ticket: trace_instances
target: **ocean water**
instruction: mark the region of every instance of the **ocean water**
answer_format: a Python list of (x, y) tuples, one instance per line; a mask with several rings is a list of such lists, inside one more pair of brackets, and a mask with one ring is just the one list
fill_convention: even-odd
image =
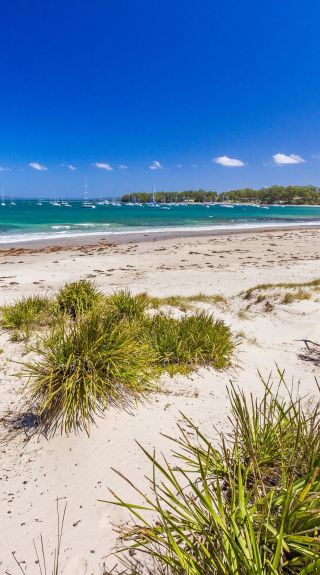
[(39, 206), (36, 201), (16, 201), (16, 206), (7, 201), (5, 206), (0, 205), (0, 244), (8, 244), (43, 239), (83, 236), (97, 234), (124, 234), (136, 231), (149, 232), (192, 230), (196, 228), (201, 230), (270, 227), (305, 224), (310, 226), (320, 224), (320, 207), (280, 206), (271, 206), (267, 207), (236, 205), (229, 207), (218, 205), (159, 205), (155, 206), (135, 204), (131, 205), (96, 205), (96, 209), (83, 209), (79, 201), (70, 201), (70, 206), (55, 206), (46, 201)]

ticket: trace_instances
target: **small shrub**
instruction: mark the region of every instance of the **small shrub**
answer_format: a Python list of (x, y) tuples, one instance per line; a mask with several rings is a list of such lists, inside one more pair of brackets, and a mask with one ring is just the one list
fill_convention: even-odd
[(68, 283), (60, 289), (57, 295), (57, 301), (60, 311), (69, 315), (74, 318), (80, 314), (92, 309), (102, 295), (92, 281), (86, 280), (79, 280), (74, 282)]
[(150, 383), (154, 376), (152, 351), (146, 344), (137, 341), (133, 327), (124, 321), (116, 322), (109, 316), (103, 316), (97, 309), (79, 318), (68, 327), (62, 326), (43, 340), (40, 352), (42, 356), (40, 360), (26, 365), (26, 372), (30, 376), (29, 389), (31, 402), (38, 406), (40, 429), (51, 434), (58, 428), (67, 433), (74, 429), (85, 429), (88, 433), (94, 416), (112, 404), (121, 405), (129, 404), (152, 387)]
[(177, 319), (160, 314), (153, 317), (145, 319), (142, 329), (146, 339), (154, 349), (157, 357), (159, 366), (164, 369), (173, 372), (183, 372), (187, 373), (199, 366), (212, 366), (219, 369), (229, 366), (235, 345), (230, 329), (222, 320), (215, 321), (212, 317), (204, 313), (199, 313), (195, 315), (186, 316), (181, 319)]
[(4, 329), (11, 330), (13, 331), (13, 339), (18, 340), (29, 338), (32, 330), (36, 327), (40, 327), (46, 324), (50, 321), (50, 315), (54, 313), (54, 305), (47, 296), (34, 295), (22, 298), (13, 304), (3, 306), (1, 310), (2, 314), (1, 324)]
[(115, 293), (107, 299), (107, 303), (110, 307), (115, 316), (119, 319), (125, 318), (129, 320), (140, 320), (143, 316), (146, 309), (148, 305), (148, 303), (144, 294), (132, 295), (129, 290), (122, 290)]
[(153, 465), (150, 496), (144, 494), (136, 487), (137, 497), (144, 496), (144, 501), (128, 504), (115, 494), (115, 503), (127, 509), (138, 523), (132, 527), (126, 525), (120, 532), (129, 550), (129, 557), (124, 553), (120, 556), (125, 565), (130, 566), (130, 555), (134, 553), (139, 573), (139, 549), (142, 553), (141, 566), (156, 564), (158, 573), (170, 575), (315, 575), (320, 573), (320, 513), (320, 406), (319, 402), (306, 413), (301, 402), (292, 398), (287, 402), (273, 394), (267, 385), (261, 404), (251, 396), (248, 402), (244, 395), (233, 388), (230, 392), (232, 436), (222, 433), (220, 447), (215, 446), (186, 417), (181, 439), (173, 440), (175, 460), (172, 466), (143, 450)]

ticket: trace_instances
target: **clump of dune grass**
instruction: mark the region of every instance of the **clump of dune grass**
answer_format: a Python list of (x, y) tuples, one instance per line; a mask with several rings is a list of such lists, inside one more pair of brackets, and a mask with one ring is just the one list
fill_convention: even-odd
[(144, 294), (140, 294), (134, 295), (128, 290), (121, 290), (116, 292), (107, 299), (107, 305), (110, 306), (112, 312), (117, 319), (121, 319), (125, 318), (129, 320), (141, 320), (148, 305), (148, 303)]
[(320, 288), (320, 279), (310, 280), (312, 281), (302, 282), (284, 282), (274, 283), (259, 284), (245, 291), (240, 294), (244, 299), (249, 299), (254, 296), (256, 291), (263, 291), (274, 290), (279, 288), (288, 289), (298, 289), (307, 288), (316, 289)]
[(101, 294), (95, 285), (92, 281), (82, 279), (77, 281), (65, 284), (57, 293), (57, 303), (60, 311), (74, 318), (80, 314), (84, 313), (93, 308), (101, 297)]
[(155, 573), (170, 575), (306, 575), (320, 573), (320, 402), (308, 408), (302, 400), (291, 396), (285, 401), (266, 383), (265, 394), (260, 402), (252, 396), (248, 400), (244, 393), (232, 387), (230, 392), (231, 434), (221, 433), (220, 444), (215, 445), (186, 417), (179, 440), (173, 439), (175, 460), (172, 465), (143, 450), (152, 465), (151, 494), (147, 495), (135, 487), (138, 499), (136, 503), (127, 503), (114, 493), (114, 503), (127, 509), (136, 522), (134, 526), (125, 526), (119, 530), (126, 545), (120, 557), (130, 573), (141, 572), (132, 568), (132, 555), (136, 558), (136, 567), (142, 557), (141, 565), (155, 565)]
[(201, 303), (217, 304), (225, 307), (228, 306), (228, 301), (225, 297), (220, 294), (216, 294), (208, 295), (201, 293), (189, 296), (175, 295), (160, 297), (150, 296), (146, 294), (139, 294), (146, 299), (148, 306), (157, 309), (163, 306), (170, 306), (175, 307), (185, 312), (186, 311), (194, 309), (194, 304)]
[(286, 293), (282, 301), (283, 304), (289, 304), (295, 302), (293, 301), (298, 301), (309, 300), (311, 297), (310, 293), (305, 290), (299, 289), (298, 291)]
[(54, 305), (50, 299), (46, 296), (40, 295), (33, 295), (31, 296), (23, 297), (14, 303), (6, 305), (1, 308), (1, 324), (3, 328), (12, 331), (12, 339), (17, 340), (24, 340), (28, 339), (35, 328), (41, 328), (49, 322), (51, 314), (54, 313)]
[(147, 391), (156, 388), (153, 384), (163, 372), (188, 374), (202, 366), (223, 369), (230, 365), (237, 341), (226, 324), (203, 312), (176, 318), (159, 313), (152, 317), (146, 312), (149, 307), (149, 301), (145, 294), (132, 295), (129, 291), (123, 290), (104, 298), (92, 283), (83, 280), (67, 285), (58, 292), (57, 300), (52, 303), (57, 311), (55, 321), (51, 318), (49, 333), (33, 342), (38, 359), (30, 361), (25, 367), (30, 380), (28, 390), (30, 403), (37, 408), (40, 430), (51, 435), (57, 428), (68, 433), (72, 430), (85, 429), (88, 433), (95, 416), (102, 413), (108, 406), (129, 404)]
[(49, 435), (57, 429), (68, 433), (72, 430), (84, 429), (89, 433), (90, 427), (95, 415), (100, 414), (110, 405), (127, 406), (151, 389), (151, 382), (155, 375), (153, 353), (147, 344), (137, 340), (134, 327), (125, 321), (114, 321), (114, 317), (102, 313), (98, 308), (81, 316), (69, 325), (61, 325), (55, 328), (51, 334), (42, 340), (38, 348), (40, 355), (39, 360), (26, 364), (26, 371), (29, 377), (29, 401), (37, 407), (40, 429)]
[(160, 314), (145, 319), (141, 329), (145, 338), (154, 350), (160, 367), (172, 373), (178, 372), (187, 373), (201, 366), (212, 366), (219, 370), (229, 366), (235, 347), (235, 342), (230, 329), (222, 320), (215, 320), (209, 315), (205, 313), (198, 313), (193, 315), (185, 316), (179, 319)]

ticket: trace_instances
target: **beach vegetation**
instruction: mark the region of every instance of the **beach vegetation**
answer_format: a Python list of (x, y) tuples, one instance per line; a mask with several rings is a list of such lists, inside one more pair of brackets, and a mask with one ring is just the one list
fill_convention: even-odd
[(169, 306), (174, 307), (180, 310), (185, 312), (194, 309), (194, 304), (201, 303), (206, 303), (216, 305), (228, 306), (228, 301), (223, 295), (219, 294), (215, 294), (209, 295), (201, 293), (193, 295), (188, 296), (178, 295), (173, 295), (160, 297), (150, 296), (147, 294), (140, 294), (145, 298), (147, 302), (149, 307), (157, 309), (163, 306)]
[[(309, 404), (303, 399), (294, 397), (283, 384), (274, 391), (267, 381), (264, 395), (260, 401), (231, 385), (229, 389), (230, 419), (226, 432), (220, 433), (220, 441), (213, 443), (195, 424), (185, 417), (180, 429), (180, 438), (173, 440), (173, 463), (141, 448), (152, 466), (149, 494), (144, 493), (128, 479), (129, 484), (136, 489), (136, 501), (129, 503), (113, 492), (113, 503), (129, 511), (133, 522), (118, 528), (125, 547), (119, 554), (120, 560), (131, 574), (139, 572), (139, 565), (155, 565), (155, 572), (169, 575), (304, 575), (320, 573), (320, 403)], [(279, 396), (281, 386), (284, 397)]]
[(256, 297), (256, 292), (262, 291), (275, 290), (280, 288), (287, 289), (301, 289), (303, 288), (320, 289), (320, 279), (317, 279), (304, 282), (287, 282), (271, 283), (259, 284), (241, 293), (242, 298), (247, 300), (253, 298), (251, 297)]
[(310, 293), (305, 290), (300, 289), (297, 291), (291, 292), (287, 292), (283, 298), (282, 303), (285, 304), (289, 304), (295, 302), (293, 301), (298, 301), (309, 300), (311, 297)]
[(42, 295), (34, 295), (23, 297), (12, 304), (8, 304), (1, 307), (1, 325), (3, 328), (12, 332), (12, 339), (16, 341), (27, 340), (30, 336), (33, 330), (47, 325), (50, 320), (50, 318), (55, 312), (55, 305), (49, 297)]
[(48, 434), (54, 433), (57, 429), (67, 433), (77, 429), (83, 429), (89, 433), (94, 417), (111, 405), (127, 406), (152, 389), (152, 380), (155, 376), (153, 351), (147, 343), (137, 340), (135, 329), (126, 321), (115, 321), (113, 315), (103, 314), (98, 308), (91, 311), (67, 325), (59, 325), (39, 343), (40, 359), (25, 364), (25, 371), (29, 378), (28, 392), (30, 402), (37, 407), (40, 430)]
[(223, 321), (214, 319), (211, 314), (189, 308), (180, 315), (170, 310), (156, 309), (160, 304), (174, 307), (191, 304), (202, 298), (206, 301), (224, 301), (222, 296), (172, 296), (165, 298), (152, 298), (145, 294), (134, 295), (128, 290), (122, 290), (107, 296), (103, 295), (91, 281), (81, 280), (64, 285), (54, 297), (40, 296), (30, 296), (2, 308), (2, 326), (11, 331), (15, 339), (28, 339), (32, 333), (32, 338), (28, 345), (28, 352), (33, 352), (30, 360), (24, 363), (24, 374), (28, 376), (27, 396), (28, 408), (36, 409), (39, 430), (51, 435), (57, 429), (67, 433), (77, 429), (83, 429), (89, 433), (90, 426), (96, 416), (112, 405), (130, 405), (150, 390), (155, 390), (159, 378), (164, 372), (189, 374), (201, 367), (224, 369), (230, 367), (239, 338)]
[(101, 296), (101, 294), (95, 284), (89, 280), (83, 279), (65, 284), (58, 292), (56, 298), (58, 306), (60, 311), (74, 318), (81, 314), (86, 312), (95, 306)]
[(206, 367), (212, 366), (217, 369), (223, 369), (229, 366), (234, 352), (236, 343), (228, 326), (221, 320), (216, 320), (204, 312), (176, 318), (162, 314), (157, 314), (144, 320), (142, 327), (143, 336), (155, 351), (158, 365), (164, 370), (170, 373), (188, 373), (201, 366)]
[(133, 295), (128, 289), (118, 291), (106, 299), (106, 303), (110, 308), (114, 315), (117, 319), (121, 319), (125, 318), (129, 320), (141, 320), (143, 317), (148, 304), (145, 294), (141, 294)]

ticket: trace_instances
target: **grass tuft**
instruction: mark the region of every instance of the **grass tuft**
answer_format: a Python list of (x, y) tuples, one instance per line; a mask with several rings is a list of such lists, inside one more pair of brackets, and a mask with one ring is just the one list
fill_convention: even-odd
[(138, 344), (134, 328), (124, 321), (115, 322), (113, 317), (101, 314), (100, 310), (94, 310), (85, 316), (81, 316), (68, 327), (62, 325), (43, 340), (40, 348), (41, 358), (37, 362), (26, 364), (26, 370), (30, 378), (29, 387), (30, 401), (38, 406), (40, 429), (47, 434), (53, 434), (58, 428), (66, 433), (78, 429), (84, 429), (89, 433), (94, 416), (112, 404), (125, 406), (151, 389), (151, 381), (154, 375), (152, 350), (145, 343)]
[(146, 294), (141, 294), (141, 297), (144, 297), (149, 307), (157, 309), (163, 306), (170, 306), (175, 307), (179, 309), (184, 312), (194, 309), (194, 304), (201, 303), (209, 303), (226, 307), (228, 306), (228, 301), (225, 297), (220, 294), (207, 295), (201, 293), (190, 296), (183, 296), (179, 295), (175, 296), (174, 295), (162, 297), (153, 297)]
[[(32, 340), (32, 350), (38, 354), (38, 360), (32, 360), (26, 364), (26, 371), (30, 379), (28, 390), (30, 403), (38, 409), (39, 430), (51, 435), (57, 428), (67, 433), (77, 429), (84, 429), (89, 433), (91, 422), (111, 404), (126, 405), (152, 388), (152, 382), (158, 379), (162, 372), (187, 374), (203, 365), (223, 369), (230, 366), (237, 340), (233, 336), (229, 327), (221, 320), (216, 321), (207, 313), (192, 313), (179, 319), (157, 312), (152, 318), (146, 311), (150, 309), (152, 299), (145, 294), (132, 295), (128, 290), (119, 291), (108, 297), (103, 296), (92, 282), (84, 280), (67, 284), (60, 289), (55, 299), (37, 296), (23, 299), (12, 306), (5, 306), (2, 310), (2, 325), (23, 337), (29, 337), (31, 330), (44, 326), (46, 331)], [(173, 297), (166, 300), (173, 305), (176, 301)]]
[(308, 287), (311, 288), (320, 288), (320, 279), (316, 279), (310, 281), (298, 283), (294, 282), (283, 282), (271, 284), (259, 284), (241, 293), (243, 299), (251, 299), (256, 291), (266, 291), (275, 289), (279, 288), (290, 289), (295, 289)]
[(296, 292), (290, 292), (286, 293), (282, 301), (283, 304), (289, 304), (295, 302), (293, 301), (298, 301), (309, 300), (311, 297), (310, 293), (304, 290), (300, 289)]
[(1, 319), (1, 324), (3, 328), (12, 331), (14, 340), (27, 340), (30, 336), (33, 329), (40, 328), (48, 323), (50, 319), (50, 315), (54, 312), (54, 304), (47, 296), (34, 295), (32, 296), (24, 297), (13, 304), (3, 306), (1, 309), (2, 318)]
[(59, 308), (62, 313), (65, 313), (74, 318), (81, 314), (86, 312), (94, 307), (101, 296), (101, 294), (93, 282), (88, 280), (79, 280), (74, 282), (68, 283), (60, 289), (57, 295), (57, 303)]
[(234, 352), (235, 344), (230, 328), (221, 320), (214, 320), (211, 316), (204, 313), (199, 313), (178, 319), (160, 314), (145, 319), (142, 328), (143, 334), (155, 351), (160, 367), (172, 373), (188, 373), (200, 366), (212, 366), (219, 370), (229, 366)]
[(107, 300), (107, 305), (110, 306), (112, 311), (117, 319), (121, 319), (125, 318), (129, 320), (141, 320), (148, 305), (148, 303), (144, 294), (132, 295), (129, 290), (121, 290), (116, 292), (111, 296)]
[(126, 553), (121, 554), (121, 560), (130, 568), (133, 553), (139, 568), (139, 550), (143, 552), (141, 566), (155, 562), (158, 572), (171, 575), (304, 575), (320, 573), (320, 402), (307, 411), (301, 400), (291, 397), (286, 402), (266, 384), (265, 394), (261, 402), (232, 387), (230, 393), (232, 437), (222, 432), (220, 446), (214, 446), (187, 417), (178, 440), (173, 439), (176, 460), (172, 466), (143, 450), (152, 464), (151, 495), (147, 496), (136, 487), (137, 496), (145, 498), (141, 505), (127, 503), (114, 493), (115, 503), (128, 510), (137, 523), (133, 528), (127, 525), (119, 532), (126, 543)]

